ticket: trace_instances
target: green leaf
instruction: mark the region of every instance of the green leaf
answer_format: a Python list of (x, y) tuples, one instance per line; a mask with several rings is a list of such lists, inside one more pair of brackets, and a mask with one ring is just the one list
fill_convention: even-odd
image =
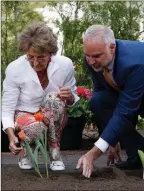
[(144, 167), (144, 152), (140, 150), (138, 150), (138, 153), (142, 163), (143, 169)]
[(45, 129), (45, 141), (44, 145), (46, 146), (44, 146), (46, 151), (47, 151), (47, 129)]
[(40, 141), (43, 146), (45, 145), (44, 138), (44, 136), (42, 132), (40, 136)]
[(48, 162), (47, 149), (46, 151), (43, 145), (42, 145), (38, 139), (37, 140), (36, 138), (35, 143), (40, 150), (44, 159), (45, 162), (46, 172), (48, 178)]
[(41, 145), (42, 145), (39, 141), (38, 139), (36, 142), (35, 140), (36, 146), (36, 147), (34, 151), (34, 156), (36, 164), (38, 165), (38, 151)]
[(24, 141), (25, 146), (26, 150), (27, 153), (33, 165), (35, 170), (39, 175), (42, 179), (42, 175), (40, 174), (39, 167), (35, 160), (34, 153), (33, 155), (32, 150), (28, 142), (26, 141)]

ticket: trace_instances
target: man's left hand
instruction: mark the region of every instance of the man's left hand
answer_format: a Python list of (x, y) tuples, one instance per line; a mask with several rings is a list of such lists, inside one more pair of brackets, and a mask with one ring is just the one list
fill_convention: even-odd
[(109, 164), (114, 164), (116, 159), (117, 162), (121, 162), (120, 151), (121, 150), (120, 147), (119, 143), (118, 143), (115, 148), (110, 146), (108, 151), (107, 162), (107, 166), (111, 165)]
[(95, 161), (102, 153), (95, 145), (94, 147), (79, 159), (76, 167), (78, 170), (81, 166), (83, 170), (83, 175), (88, 178), (90, 178), (93, 168), (94, 159)]

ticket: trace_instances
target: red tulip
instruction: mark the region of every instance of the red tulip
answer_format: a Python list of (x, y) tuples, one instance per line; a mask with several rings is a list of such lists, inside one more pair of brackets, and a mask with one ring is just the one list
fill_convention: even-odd
[(38, 121), (42, 121), (44, 117), (42, 113), (40, 112), (38, 112), (34, 114), (35, 119)]
[(23, 130), (21, 130), (18, 134), (19, 138), (22, 140), (26, 139), (25, 138), (25, 134)]

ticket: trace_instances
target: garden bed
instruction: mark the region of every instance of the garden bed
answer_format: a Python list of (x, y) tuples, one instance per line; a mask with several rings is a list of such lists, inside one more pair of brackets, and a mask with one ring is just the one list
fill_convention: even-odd
[(24, 171), (20, 170), (17, 164), (17, 157), (10, 154), (2, 154), (2, 166), (1, 171), (2, 175), (2, 179), (1, 186), (2, 190), (144, 190), (144, 180), (142, 180), (142, 170), (128, 171), (124, 173), (124, 172), (118, 169), (106, 167), (105, 159), (106, 161), (106, 155), (101, 156), (96, 162), (94, 170), (90, 179), (83, 177), (81, 170), (76, 170), (75, 168), (77, 161), (81, 155), (87, 151), (62, 151), (62, 157), (66, 166), (66, 171), (60, 172), (53, 172), (49, 171), (49, 178), (46, 178), (45, 172), (45, 168), (43, 164), (40, 165), (41, 172), (44, 178), (42, 179), (38, 177), (34, 170), (30, 170)]
[(117, 173), (107, 169), (100, 169), (93, 173), (92, 177), (89, 179), (84, 178), (81, 174), (80, 172), (72, 173), (50, 173), (49, 178), (44, 178), (42, 179), (36, 176), (35, 173), (22, 172), (19, 168), (14, 165), (9, 165), (5, 166), (2, 166), (2, 190), (144, 190), (144, 179), (143, 181), (140, 177), (134, 176), (129, 176)]

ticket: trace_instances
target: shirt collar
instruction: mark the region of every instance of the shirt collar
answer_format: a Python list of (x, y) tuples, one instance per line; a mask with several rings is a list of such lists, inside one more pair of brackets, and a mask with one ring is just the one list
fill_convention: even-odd
[(114, 63), (115, 55), (112, 60), (108, 66), (107, 68), (111, 71), (112, 71), (114, 66)]

